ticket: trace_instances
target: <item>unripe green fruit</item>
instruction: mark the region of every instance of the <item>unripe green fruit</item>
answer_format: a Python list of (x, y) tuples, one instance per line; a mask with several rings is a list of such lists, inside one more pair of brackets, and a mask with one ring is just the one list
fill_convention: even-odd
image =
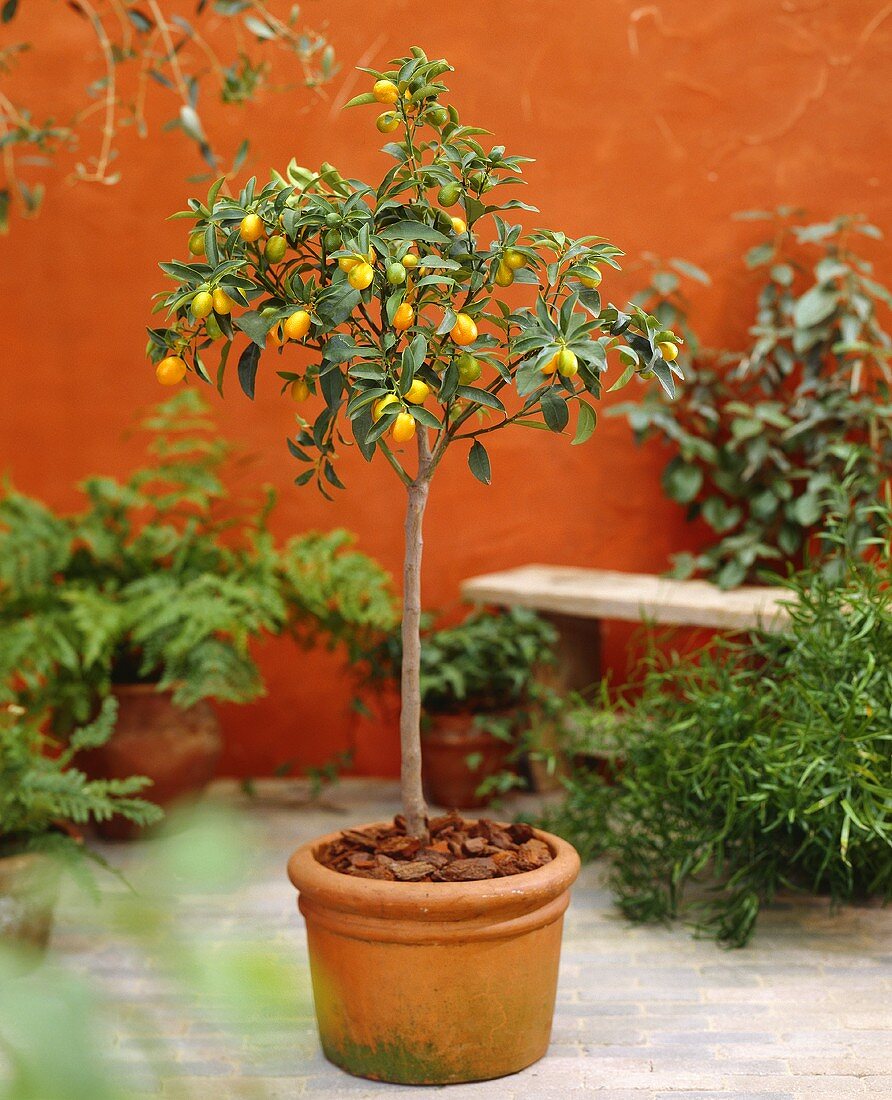
[(499, 263), (495, 277), (496, 284), (500, 287), (509, 287), (514, 281), (514, 271), (503, 262)]
[(206, 319), (205, 324), (205, 328), (208, 335), (213, 339), (219, 339), (222, 335), (222, 330), (214, 314), (212, 312)]
[(467, 385), (477, 380), (481, 376), (482, 368), (478, 360), (472, 355), (468, 353), (464, 353), (456, 358), (456, 364), (458, 369), (459, 381), (460, 385)]
[(326, 250), (330, 252), (338, 250), (341, 246), (341, 235), (335, 230), (329, 230), (324, 234), (323, 242)]
[(197, 230), (190, 235), (188, 242), (188, 248), (190, 253), (195, 256), (201, 256), (205, 255), (205, 235), (203, 230)]
[(332, 211), (325, 215), (325, 224), (331, 228), (338, 226), (340, 223), (341, 219), (340, 215)]
[(448, 121), (449, 115), (447, 109), (440, 105), (435, 105), (426, 111), (426, 118), (433, 126), (442, 127)]
[(461, 184), (454, 182), (445, 185), (440, 188), (437, 199), (440, 206), (449, 207), (458, 202), (461, 194)]
[(266, 244), (265, 251), (265, 257), (271, 263), (279, 263), (284, 257), (287, 250), (287, 242), (283, 236), (276, 235), (269, 238)]
[(387, 267), (386, 276), (389, 283), (395, 286), (400, 285), (406, 281), (407, 274), (405, 266), (401, 263), (397, 262), (393, 262)]
[(394, 131), (399, 127), (400, 121), (398, 116), (393, 112), (385, 112), (378, 116), (376, 123), (377, 129), (382, 133), (390, 133)]

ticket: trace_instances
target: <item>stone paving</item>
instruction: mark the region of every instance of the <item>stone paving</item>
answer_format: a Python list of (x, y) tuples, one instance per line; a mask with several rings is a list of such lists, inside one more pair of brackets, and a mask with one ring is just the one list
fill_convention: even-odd
[[(826, 902), (788, 897), (764, 915), (750, 947), (732, 952), (692, 938), (686, 927), (633, 927), (618, 915), (603, 882), (604, 866), (584, 867), (567, 916), (559, 993), (551, 1049), (544, 1060), (516, 1076), (492, 1082), (449, 1087), (449, 1100), (562, 1100), (567, 1096), (595, 1096), (602, 1100), (744, 1100), (846, 1100), (850, 1097), (892, 1098), (892, 910), (855, 906), (832, 915)], [(349, 1077), (328, 1064), (318, 1050), (309, 998), (304, 934), (283, 868), (288, 853), (302, 841), (347, 824), (383, 819), (396, 810), (396, 785), (385, 781), (346, 780), (328, 795), (330, 805), (300, 805), (305, 787), (296, 782), (262, 783), (249, 814), (263, 841), (241, 890), (212, 898), (183, 896), (190, 920), (211, 943), (236, 940), (247, 929), (282, 958), (297, 959), (303, 987), (295, 989), (293, 1008), (261, 1022), (251, 1039), (207, 1023), (190, 1002), (161, 982), (144, 954), (91, 936), (89, 910), (73, 901), (63, 907), (53, 945), (66, 964), (103, 985), (112, 1010), (111, 1040), (117, 1062), (137, 1065), (141, 1056), (123, 1022), (135, 1004), (156, 1032), (158, 1077), (145, 1079), (142, 1087), (152, 1096), (226, 1099), (238, 1097), (429, 1098), (441, 1090), (379, 1084)], [(126, 868), (137, 868), (150, 844), (107, 847), (109, 858)], [(240, 808), (250, 803), (231, 783), (218, 784), (213, 797)]]

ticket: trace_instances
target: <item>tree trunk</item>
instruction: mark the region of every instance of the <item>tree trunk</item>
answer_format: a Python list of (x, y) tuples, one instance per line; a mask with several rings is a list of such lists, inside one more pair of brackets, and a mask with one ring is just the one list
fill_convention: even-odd
[(423, 794), (420, 725), (421, 704), (420, 695), (420, 664), (421, 566), (423, 542), (422, 526), (429, 488), (429, 464), (430, 456), (425, 430), (421, 429), (418, 436), (419, 460), (418, 475), (408, 488), (408, 502), (405, 525), (404, 591), (403, 596), (401, 706), (400, 726), (401, 744), (401, 790), (407, 833), (424, 841), (428, 841), (427, 810)]

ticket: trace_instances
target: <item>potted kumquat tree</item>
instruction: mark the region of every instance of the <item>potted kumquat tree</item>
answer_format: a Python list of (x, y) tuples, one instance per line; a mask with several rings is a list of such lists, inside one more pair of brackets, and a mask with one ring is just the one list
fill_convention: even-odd
[[(444, 1083), (492, 1078), (516, 1071), (543, 1056), (550, 1037), (563, 915), (580, 861), (567, 842), (525, 826), (463, 821), (454, 814), (429, 820), (422, 794), (419, 691), (422, 525), (432, 479), (450, 446), (466, 449), (471, 472), (486, 485), (492, 474), (484, 437), (511, 424), (563, 433), (575, 412), (575, 444), (587, 440), (597, 424), (593, 406), (613, 352), (622, 372), (617, 387), (637, 374), (653, 376), (672, 394), (677, 338), (648, 313), (601, 303), (601, 267), (616, 268), (620, 250), (602, 238), (542, 230), (525, 233), (505, 218), (512, 209), (533, 210), (515, 198), (496, 199), (497, 187), (521, 183), (524, 158), (479, 144), (484, 130), (462, 124), (455, 106), (442, 104), (449, 65), (415, 48), (383, 72), (365, 69), (373, 86), (348, 105), (381, 104), (377, 130), (394, 135), (383, 151), (394, 161), (376, 187), (344, 177), (328, 163), (316, 174), (292, 164), (261, 188), (252, 179), (236, 198), (214, 185), (206, 201), (189, 202), (191, 262), (161, 265), (178, 285), (159, 299), (171, 325), (150, 330), (150, 352), (160, 382), (175, 385), (190, 372), (209, 383), (208, 349), (223, 343), (216, 379), (220, 387), (235, 338), (249, 338), (236, 363), (241, 388), (252, 398), (260, 364), (279, 361), (283, 392), (313, 408), (288, 446), (302, 468), (297, 483), (315, 482), (324, 493), (343, 488), (335, 463), (343, 450), (354, 445), (368, 462), (382, 456), (406, 492), (401, 731), (403, 813), (392, 822), (343, 831), (297, 850), (288, 866), (307, 925), (319, 1028), (326, 1056), (353, 1074), (399, 1082)], [(296, 342), (312, 355), (300, 371), (278, 358), (284, 345)]]

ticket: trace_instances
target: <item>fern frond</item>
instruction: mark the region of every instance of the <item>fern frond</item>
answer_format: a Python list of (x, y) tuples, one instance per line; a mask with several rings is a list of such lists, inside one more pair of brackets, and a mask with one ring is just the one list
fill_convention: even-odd
[(70, 557), (72, 544), (72, 532), (66, 520), (56, 516), (44, 505), (10, 489), (0, 500), (0, 587), (7, 589), (12, 598), (16, 598), (51, 581), (54, 574), (65, 568)]
[(112, 780), (91, 780), (81, 771), (68, 764), (76, 748), (91, 747), (104, 743), (111, 731), (116, 710), (114, 700), (106, 702), (97, 720), (91, 726), (75, 731), (68, 750), (57, 756), (46, 755), (44, 738), (35, 719), (28, 719), (9, 709), (0, 712), (0, 838), (17, 838), (19, 843), (27, 844), (52, 832), (59, 820), (82, 824), (91, 820), (104, 821), (117, 814), (138, 824), (152, 824), (161, 817), (161, 808), (134, 796), (151, 784), (147, 778), (140, 777)]

